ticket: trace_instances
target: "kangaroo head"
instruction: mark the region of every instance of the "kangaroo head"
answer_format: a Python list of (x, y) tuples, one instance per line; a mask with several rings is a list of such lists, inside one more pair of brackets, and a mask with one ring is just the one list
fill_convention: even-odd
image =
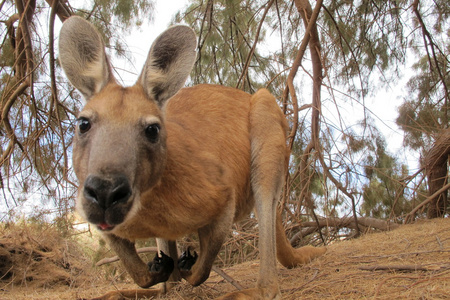
[(140, 206), (140, 195), (150, 189), (158, 182), (164, 169), (167, 154), (166, 145), (166, 131), (164, 123), (164, 103), (182, 87), (192, 68), (195, 58), (196, 37), (191, 28), (184, 26), (173, 26), (157, 37), (151, 48), (141, 74), (133, 87), (123, 87), (118, 85), (112, 73), (112, 69), (105, 53), (104, 44), (100, 35), (92, 25), (80, 17), (71, 17), (62, 26), (59, 41), (59, 54), (61, 64), (69, 80), (81, 92), (87, 103), (78, 116), (73, 145), (73, 166), (79, 182), (79, 187), (76, 206), (79, 213), (102, 230), (111, 231), (131, 217)]

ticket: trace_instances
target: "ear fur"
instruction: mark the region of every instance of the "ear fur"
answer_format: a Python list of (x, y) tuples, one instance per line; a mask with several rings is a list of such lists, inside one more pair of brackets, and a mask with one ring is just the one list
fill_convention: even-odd
[(60, 62), (68, 78), (75, 88), (81, 92), (87, 101), (95, 94), (99, 92), (109, 82), (114, 80), (108, 60), (105, 51), (105, 47), (102, 38), (95, 27), (87, 21), (82, 18), (74, 15), (65, 21), (60, 32), (59, 43), (59, 56)]
[(196, 54), (195, 50), (197, 45), (196, 36), (191, 28), (183, 25), (180, 25), (171, 27), (161, 34), (154, 42), (150, 50), (141, 74), (137, 82), (142, 85), (149, 98), (154, 99), (161, 106), (183, 86), (195, 62)]

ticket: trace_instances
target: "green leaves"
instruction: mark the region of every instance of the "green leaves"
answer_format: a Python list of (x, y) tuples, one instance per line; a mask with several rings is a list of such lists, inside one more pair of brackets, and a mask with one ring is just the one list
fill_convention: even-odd
[(246, 62), (256, 38), (263, 41), (265, 34), (263, 30), (257, 38), (255, 33), (261, 19), (261, 11), (265, 4), (258, 1), (243, 1), (229, 0), (213, 1), (192, 1), (184, 13), (178, 13), (175, 22), (182, 21), (193, 27), (198, 36), (198, 56), (192, 76), (193, 83), (213, 83), (239, 87), (247, 91), (252, 92), (262, 86), (264, 82), (268, 80), (268, 72), (271, 68), (269, 62), (269, 58), (262, 56), (257, 48), (250, 62), (248, 75), (241, 79)]
[(354, 90), (351, 86), (354, 78), (359, 79), (355, 82), (361, 86), (355, 86), (359, 94), (366, 95), (365, 91), (371, 88), (371, 75), (394, 70), (405, 61), (407, 42), (405, 35), (405, 27), (406, 1), (332, 1), (324, 7), (324, 12), (321, 19), (324, 25), (323, 34), (323, 46), (329, 55), (328, 60), (334, 62), (328, 66), (333, 70), (332, 78), (336, 83), (348, 86), (350, 91)]

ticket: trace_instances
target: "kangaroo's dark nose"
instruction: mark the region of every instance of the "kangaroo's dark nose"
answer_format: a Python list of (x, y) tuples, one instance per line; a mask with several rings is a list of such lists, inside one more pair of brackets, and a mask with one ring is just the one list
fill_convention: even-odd
[(122, 175), (113, 176), (106, 179), (95, 175), (90, 175), (86, 180), (84, 186), (84, 196), (86, 199), (99, 204), (99, 206), (106, 210), (114, 204), (120, 203), (124, 203), (131, 197), (132, 191), (128, 181), (126, 177)]

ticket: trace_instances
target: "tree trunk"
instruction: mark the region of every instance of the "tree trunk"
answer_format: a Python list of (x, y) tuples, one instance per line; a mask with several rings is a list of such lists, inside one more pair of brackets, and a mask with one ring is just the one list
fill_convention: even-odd
[[(429, 191), (430, 196), (440, 189), (447, 183), (448, 173), (448, 157), (450, 153), (450, 129), (444, 129), (437, 138), (433, 146), (427, 154), (425, 158), (425, 169), (428, 181)], [(432, 200), (428, 207), (427, 218), (435, 218), (444, 216), (445, 213), (448, 206), (448, 189)]]
[[(320, 49), (321, 49), (318, 31), (315, 23), (316, 19), (312, 20), (313, 10), (308, 0), (295, 0), (294, 2), (298, 11), (302, 18), (306, 30), (305, 34), (309, 35), (309, 47), (312, 61), (313, 73), (313, 93), (312, 104), (311, 127), (311, 138), (309, 143), (306, 148), (304, 153), (301, 158), (300, 169), (301, 186), (302, 188), (300, 197), (311, 210), (311, 212), (314, 216), (314, 205), (310, 190), (309, 189), (310, 181), (312, 176), (310, 170), (312, 162), (313, 150), (320, 151), (319, 140), (320, 119), (321, 103), (320, 94), (322, 82), (322, 65), (320, 57)], [(295, 93), (294, 89), (292, 92)]]

